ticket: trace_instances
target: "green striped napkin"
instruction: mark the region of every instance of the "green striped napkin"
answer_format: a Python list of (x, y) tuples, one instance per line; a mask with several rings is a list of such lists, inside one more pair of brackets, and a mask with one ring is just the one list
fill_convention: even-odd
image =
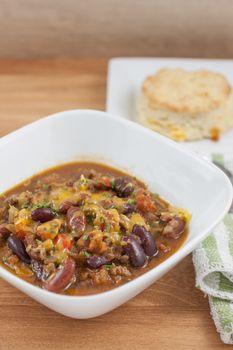
[[(211, 312), (212, 317), (223, 342), (229, 344), (233, 344), (233, 214), (227, 214), (224, 219), (216, 228), (199, 246), (193, 253), (193, 261), (196, 273), (196, 286), (201, 289), (204, 293), (208, 295)], [(223, 161), (223, 157), (214, 158), (216, 160), (223, 163), (226, 168), (228, 163)]]

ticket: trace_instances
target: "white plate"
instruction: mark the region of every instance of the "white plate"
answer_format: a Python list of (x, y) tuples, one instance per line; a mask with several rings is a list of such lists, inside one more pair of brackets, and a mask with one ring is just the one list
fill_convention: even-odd
[[(216, 60), (194, 59), (162, 58), (118, 58), (110, 60), (108, 72), (106, 110), (110, 113), (123, 116), (123, 117), (137, 122), (136, 113), (136, 103), (143, 80), (149, 75), (153, 74), (158, 70), (165, 67), (172, 68), (183, 68), (189, 70), (207, 69), (224, 74), (233, 86), (233, 60)], [(232, 152), (233, 146), (233, 128), (227, 132), (223, 134), (218, 142), (207, 140), (191, 142), (184, 142), (185, 146), (203, 155), (208, 155), (211, 153), (222, 153), (226, 154)]]
[(81, 159), (101, 161), (125, 170), (143, 180), (153, 192), (157, 192), (176, 205), (187, 209), (193, 214), (192, 218), (188, 238), (178, 251), (161, 264), (128, 283), (107, 292), (86, 296), (71, 296), (52, 293), (30, 284), (16, 276), (0, 266), (0, 276), (16, 287), (38, 301), (56, 311), (68, 316), (78, 318), (87, 318), (97, 316), (109, 311), (125, 302), (143, 290), (167, 272), (196, 247), (222, 219), (230, 207), (232, 196), (232, 187), (227, 177), (218, 168), (172, 141), (139, 125), (104, 112), (85, 110), (74, 110), (59, 113), (26, 126), (0, 139), (0, 156), (1, 172), (0, 191), (3, 191), (35, 173), (57, 164)]

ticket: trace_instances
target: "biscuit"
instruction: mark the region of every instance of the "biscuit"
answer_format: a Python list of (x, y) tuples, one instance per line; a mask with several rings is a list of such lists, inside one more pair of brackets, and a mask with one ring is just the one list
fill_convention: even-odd
[(225, 77), (220, 74), (214, 72), (203, 70), (193, 72), (189, 72), (182, 69), (162, 69), (153, 76), (147, 77), (143, 83), (138, 105), (138, 113), (139, 121), (146, 126), (156, 131), (177, 141), (194, 140), (205, 138), (217, 139), (219, 134), (233, 126), (233, 93), (231, 87)]

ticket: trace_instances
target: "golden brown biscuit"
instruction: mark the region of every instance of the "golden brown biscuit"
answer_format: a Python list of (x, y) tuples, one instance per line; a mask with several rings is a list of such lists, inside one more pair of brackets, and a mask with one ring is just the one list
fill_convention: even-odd
[(189, 140), (194, 140), (204, 138), (211, 138), (216, 139), (219, 133), (228, 129), (233, 126), (233, 95), (232, 90), (227, 80), (221, 74), (203, 70), (193, 72), (189, 72), (182, 69), (162, 69), (153, 76), (149, 76), (143, 83), (138, 108), (140, 122), (145, 125), (165, 135), (178, 141)]

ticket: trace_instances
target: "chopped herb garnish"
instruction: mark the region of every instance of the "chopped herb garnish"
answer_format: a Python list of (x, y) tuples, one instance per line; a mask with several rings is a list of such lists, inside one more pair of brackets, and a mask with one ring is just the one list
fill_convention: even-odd
[(114, 267), (113, 266), (112, 264), (110, 265), (111, 264), (108, 264), (104, 265), (105, 270), (109, 271), (110, 270)]
[(55, 215), (58, 216), (59, 216), (60, 212), (58, 208), (53, 208), (52, 210)]
[(82, 253), (85, 257), (89, 258), (87, 257), (90, 257), (90, 253), (89, 253), (86, 251), (82, 251)]
[(48, 190), (50, 186), (47, 184), (43, 184), (42, 186), (43, 190)]
[(134, 199), (130, 199), (126, 202), (129, 204), (133, 204), (131, 205), (136, 204), (136, 200)]
[(47, 202), (43, 202), (45, 203), (38, 203), (31, 206), (31, 208), (30, 207), (30, 206), (24, 208), (30, 208), (32, 210), (38, 209), (41, 208), (49, 208), (53, 209), (52, 210), (54, 214), (54, 215), (58, 216), (60, 213), (58, 208), (52, 208), (51, 207), (51, 203)]
[(110, 180), (111, 187), (114, 191), (115, 187), (115, 181), (113, 178), (112, 180)]
[(87, 182), (87, 178), (82, 174), (80, 178), (80, 183), (82, 184), (86, 184)]
[(45, 202), (43, 203), (39, 203), (35, 204), (32, 206), (32, 210), (34, 210), (40, 208), (46, 208), (50, 207), (50, 203), (49, 202)]
[(7, 263), (8, 260), (6, 256), (3, 256), (2, 259), (3, 263)]
[(99, 219), (100, 223), (105, 223), (105, 218), (104, 217), (100, 217)]
[(110, 231), (111, 227), (112, 226), (108, 223), (105, 223), (105, 229), (108, 233)]
[(26, 209), (30, 208), (30, 204), (29, 203), (25, 203), (23, 206), (24, 209)]

